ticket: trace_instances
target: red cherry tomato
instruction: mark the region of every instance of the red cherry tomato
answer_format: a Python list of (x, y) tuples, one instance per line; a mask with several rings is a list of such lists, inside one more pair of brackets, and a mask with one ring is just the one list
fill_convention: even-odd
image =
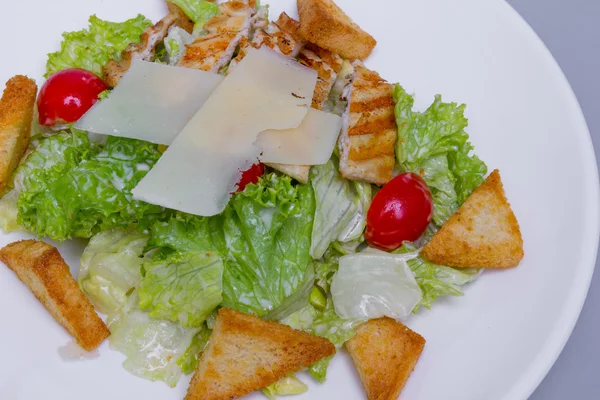
[(431, 192), (426, 184), (420, 176), (411, 172), (398, 175), (388, 183), (376, 194), (368, 211), (365, 238), (370, 245), (381, 249), (390, 251), (399, 248), (404, 241), (413, 241), (418, 239), (423, 233), (429, 224), (433, 214), (433, 204)]
[(82, 69), (70, 68), (52, 74), (43, 85), (40, 91), (37, 103), (39, 114), (39, 124), (47, 126), (68, 123), (77, 121), (97, 101), (99, 93), (104, 91), (108, 88), (103, 81), (93, 73)]
[(248, 184), (254, 184), (258, 183), (259, 179), (264, 173), (264, 164), (258, 163), (253, 165), (247, 170), (242, 173), (240, 180), (237, 185), (238, 187), (237, 192), (242, 192)]

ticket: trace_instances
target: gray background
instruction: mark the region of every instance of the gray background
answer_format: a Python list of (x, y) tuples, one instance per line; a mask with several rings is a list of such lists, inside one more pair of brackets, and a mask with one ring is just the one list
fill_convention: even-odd
[[(592, 137), (597, 159), (600, 159), (600, 0), (507, 0), (515, 8), (534, 29), (555, 57), (569, 81), (579, 101), (585, 115)], [(596, 265), (596, 270), (585, 305), (572, 335), (556, 363), (530, 400), (600, 400), (600, 258)]]

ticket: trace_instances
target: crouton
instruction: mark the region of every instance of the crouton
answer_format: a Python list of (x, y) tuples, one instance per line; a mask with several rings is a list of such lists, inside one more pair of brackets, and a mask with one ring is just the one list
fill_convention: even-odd
[(0, 250), (0, 261), (4, 262), (33, 293), (55, 319), (59, 323), (73, 336), (79, 345), (86, 350), (90, 351), (96, 348), (110, 333), (104, 322), (100, 319), (72, 276), (68, 267), (56, 248), (43, 242), (32, 240), (23, 240), (8, 245)]
[(439, 264), (457, 267), (490, 268), (508, 268), (517, 266), (524, 255), (523, 242), (518, 222), (505, 196), (499, 172), (495, 170), (489, 176), (484, 183), (475, 190), (455, 214), (448, 220), (423, 249), (422, 254), (426, 259)]
[(396, 400), (404, 387), (420, 356), (425, 344), (425, 339), (401, 323), (389, 318), (385, 317), (370, 321), (357, 327), (355, 337), (345, 343), (347, 349), (359, 374), (369, 400)]
[(257, 317), (241, 313), (230, 309), (223, 308), (219, 311), (208, 346), (200, 358), (198, 367), (192, 379), (185, 400), (217, 400), (241, 397), (276, 382), (288, 374), (305, 368), (322, 359), (335, 353), (335, 346), (327, 340), (289, 327), (275, 322), (263, 321)]
[(34, 81), (24, 76), (18, 75), (9, 80), (6, 84), (6, 87), (0, 100), (0, 198), (9, 183), (13, 172), (18, 165), (26, 150), (30, 142), (30, 134), (35, 102), (37, 91), (37, 87)]
[(347, 99), (348, 104), (344, 113), (342, 131), (338, 143), (340, 154), (340, 171), (342, 176), (347, 179), (364, 181), (378, 185), (382, 185), (391, 180), (396, 160), (395, 155), (395, 147), (397, 139), (397, 130), (394, 112), (393, 86), (381, 78), (377, 73), (366, 68), (359, 60), (353, 63), (354, 71), (352, 82), (344, 88), (342, 97)]
[(331, 0), (297, 0), (300, 24), (299, 33), (305, 40), (338, 54), (343, 58), (353, 60), (359, 59), (363, 60), (369, 56), (376, 44), (376, 40), (356, 24)]

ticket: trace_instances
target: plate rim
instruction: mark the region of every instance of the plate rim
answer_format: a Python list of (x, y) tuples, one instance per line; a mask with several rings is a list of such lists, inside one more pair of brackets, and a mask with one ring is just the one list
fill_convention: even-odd
[(575, 289), (570, 291), (564, 303), (565, 305), (556, 319), (556, 327), (545, 339), (545, 343), (521, 376), (506, 393), (505, 398), (510, 399), (517, 398), (526, 400), (532, 395), (542, 382), (556, 362), (564, 349), (576, 325), (588, 295), (596, 265), (600, 242), (600, 179), (597, 160), (589, 128), (584, 113), (572, 87), (560, 65), (545, 43), (533, 28), (517, 10), (505, 0), (501, 0), (499, 5), (508, 16), (517, 22), (514, 28), (521, 30), (527, 36), (532, 46), (537, 46), (541, 51), (542, 62), (546, 64), (552, 69), (558, 83), (562, 86), (561, 90), (564, 94), (565, 101), (571, 109), (567, 112), (572, 115), (578, 127), (575, 134), (578, 138), (586, 179), (595, 183), (585, 190), (586, 197), (590, 196), (590, 210), (593, 214), (587, 219), (583, 230), (586, 241), (582, 247), (582, 264), (584, 268), (578, 273), (582, 275), (575, 282)]

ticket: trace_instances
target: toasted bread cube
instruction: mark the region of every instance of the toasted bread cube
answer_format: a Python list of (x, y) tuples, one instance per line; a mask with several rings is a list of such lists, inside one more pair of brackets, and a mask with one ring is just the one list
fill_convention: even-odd
[(288, 374), (306, 368), (325, 357), (333, 355), (336, 351), (334, 345), (326, 339), (293, 329), (285, 325), (274, 322), (264, 321), (257, 317), (241, 313), (230, 309), (223, 308), (219, 311), (208, 346), (202, 355), (187, 392), (185, 400), (217, 400), (241, 397), (276, 382)]
[(470, 196), (454, 215), (448, 220), (423, 249), (422, 254), (426, 259), (438, 264), (459, 267), (482, 268), (508, 268), (517, 266), (524, 256), (523, 241), (518, 222), (506, 198), (500, 176), (499, 171), (495, 170), (489, 176)]
[(20, 280), (26, 284), (36, 297), (45, 307), (48, 311), (75, 339), (80, 346), (86, 350), (90, 351), (96, 348), (110, 333), (106, 326), (96, 313), (93, 307), (85, 296), (72, 276), (68, 267), (56, 248), (43, 242), (32, 240), (23, 240), (8, 245), (0, 250), (0, 260), (13, 270)]
[(37, 91), (37, 87), (34, 81), (24, 76), (18, 75), (9, 80), (6, 84), (6, 87), (0, 100), (0, 197), (2, 195), (7, 186), (14, 171), (25, 153), (30, 142), (30, 134)]
[(401, 323), (386, 317), (368, 321), (357, 328), (355, 337), (344, 344), (350, 354), (367, 394), (368, 400), (396, 400), (404, 387), (420, 356), (425, 344), (425, 339)]
[(358, 59), (363, 60), (369, 56), (376, 44), (376, 40), (356, 24), (331, 0), (297, 0), (300, 24), (299, 33), (305, 40), (338, 54), (345, 59), (354, 60)]

